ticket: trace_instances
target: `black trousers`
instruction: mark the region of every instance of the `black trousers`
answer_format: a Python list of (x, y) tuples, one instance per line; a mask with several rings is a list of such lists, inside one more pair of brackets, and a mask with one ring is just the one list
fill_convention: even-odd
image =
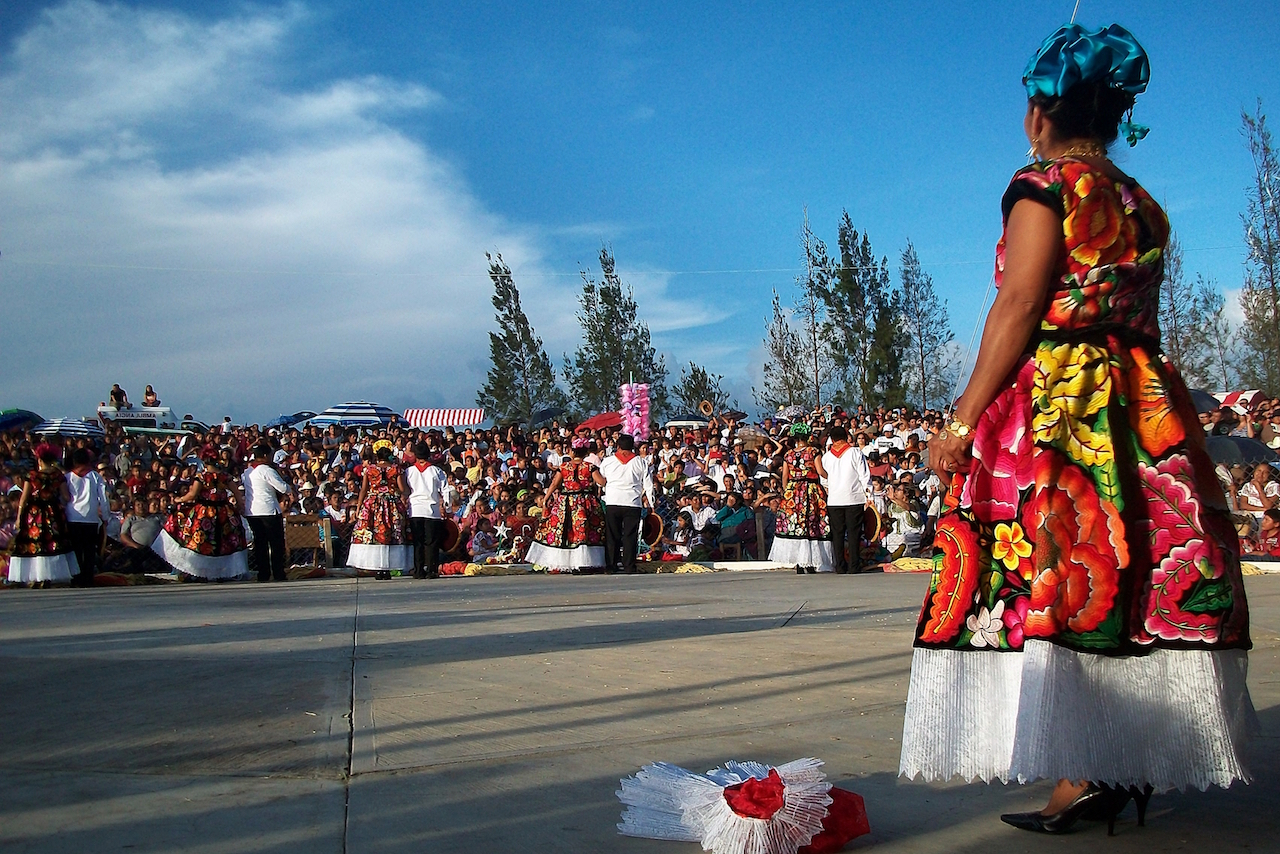
[[(861, 561), (860, 544), (864, 514), (864, 505), (828, 505), (827, 511), (833, 552), (834, 569), (836, 573), (861, 572)], [(848, 544), (848, 558), (846, 558), (846, 539)]]
[(249, 561), (256, 567), (259, 580), (264, 582), (274, 578), (277, 582), (286, 580), (285, 567), (286, 557), (284, 518), (278, 514), (246, 517), (254, 539), (250, 548)]
[(444, 532), (444, 520), (424, 517), (410, 517), (409, 522), (414, 552), (415, 577), (439, 577), (440, 547)]
[(79, 574), (73, 582), (79, 586), (93, 586), (101, 539), (101, 526), (97, 523), (68, 522), (68, 536), (80, 568)]
[(606, 569), (612, 573), (621, 562), (622, 570), (627, 573), (635, 573), (641, 515), (641, 507), (620, 507), (606, 506), (605, 518), (606, 528)]

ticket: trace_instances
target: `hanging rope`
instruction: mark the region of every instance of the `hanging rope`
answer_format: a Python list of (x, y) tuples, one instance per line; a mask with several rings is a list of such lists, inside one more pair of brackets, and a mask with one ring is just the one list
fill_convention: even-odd
[[(968, 364), (978, 330), (982, 324), (987, 301), (994, 281), (994, 272), (989, 279), (979, 311), (961, 364), (962, 368)], [(963, 369), (957, 377), (957, 381), (950, 399), (952, 408), (959, 396), (961, 381), (964, 375)]]

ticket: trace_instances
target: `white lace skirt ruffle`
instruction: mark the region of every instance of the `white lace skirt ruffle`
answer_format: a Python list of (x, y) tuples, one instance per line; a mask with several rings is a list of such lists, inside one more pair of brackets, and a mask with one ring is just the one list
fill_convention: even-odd
[(414, 568), (413, 545), (389, 545), (353, 543), (349, 549), (346, 563), (348, 567), (370, 570), (409, 570)]
[(829, 540), (817, 540), (775, 536), (769, 554), (770, 561), (792, 566), (812, 566), (823, 572), (831, 572), (834, 567), (832, 544)]
[(605, 566), (606, 561), (605, 548), (601, 546), (578, 545), (571, 547), (553, 547), (535, 540), (530, 546), (526, 554), (524, 562), (548, 569), (570, 570)]
[(1145, 656), (1116, 657), (1079, 653), (1044, 641), (1028, 640), (1023, 652), (965, 651), (916, 648), (914, 654), (904, 728), (899, 774), (941, 782), (957, 777), (970, 781), (1090, 780), (1125, 786), (1150, 784), (1158, 790), (1228, 786), (1236, 780), (1250, 781), (1243, 750), (1258, 724), (1246, 684), (1247, 651), (1157, 650)]
[(247, 551), (243, 550), (226, 555), (203, 555), (184, 547), (168, 532), (162, 529), (150, 548), (173, 567), (183, 573), (208, 580), (223, 580), (239, 578), (248, 574)]
[(80, 569), (74, 553), (68, 552), (64, 554), (31, 556), (15, 556), (11, 558), (8, 573), (8, 581), (12, 583), (57, 582), (70, 582), (73, 576), (79, 574)]

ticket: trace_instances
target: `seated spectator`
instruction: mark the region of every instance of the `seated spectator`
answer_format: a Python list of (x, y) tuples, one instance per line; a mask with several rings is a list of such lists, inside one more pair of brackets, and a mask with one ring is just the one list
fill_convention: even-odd
[(144, 406), (149, 407), (155, 407), (159, 406), (161, 402), (154, 391), (152, 386), (148, 384), (145, 389), (143, 403)]
[(1269, 509), (1262, 514), (1259, 529), (1256, 536), (1242, 540), (1242, 548), (1248, 557), (1280, 558), (1280, 509)]
[(133, 501), (131, 510), (124, 518), (119, 529), (119, 541), (122, 547), (108, 555), (103, 567), (107, 571), (135, 574), (140, 573), (169, 573), (174, 570), (150, 548), (157, 537), (164, 522), (159, 498), (148, 499), (137, 498)]
[(118, 410), (131, 408), (126, 393), (118, 383), (114, 383), (109, 393), (110, 405)]
[(661, 541), (662, 549), (661, 560), (678, 560), (687, 559), (690, 553), (693, 535), (691, 518), (687, 513), (681, 512), (676, 517), (673, 528), (665, 532)]
[(889, 529), (884, 544), (892, 559), (904, 556), (918, 557), (922, 530), (925, 522), (923, 510), (916, 497), (914, 488), (903, 483), (896, 483), (889, 486), (887, 511), (884, 515), (884, 523)]
[(736, 531), (739, 525), (754, 518), (754, 514), (750, 507), (744, 504), (741, 496), (734, 491), (727, 494), (726, 505), (715, 514), (714, 519), (721, 532), (718, 543), (730, 545), (741, 542)]

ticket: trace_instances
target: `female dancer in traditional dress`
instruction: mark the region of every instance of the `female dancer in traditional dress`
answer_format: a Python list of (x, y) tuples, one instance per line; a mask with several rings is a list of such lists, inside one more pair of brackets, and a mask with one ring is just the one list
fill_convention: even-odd
[(80, 571), (70, 541), (65, 509), (70, 497), (64, 473), (58, 465), (61, 455), (57, 446), (42, 444), (35, 449), (36, 467), (28, 476), (19, 499), (16, 530), (12, 545), (12, 555), (9, 566), (8, 579), (10, 583), (28, 583), (35, 587), (48, 587), (55, 583), (69, 583)]
[(797, 573), (832, 572), (834, 567), (833, 551), (830, 541), (825, 489), (820, 482), (818, 463), (821, 452), (810, 444), (810, 426), (803, 422), (795, 422), (788, 433), (796, 444), (784, 454), (782, 473), (783, 496), (774, 539), (769, 555), (769, 560), (795, 566)]
[[(930, 462), (949, 487), (935, 538), (940, 551), (917, 629), (900, 768), (906, 777), (1059, 781), (1045, 810), (1001, 817), (1018, 828), (1061, 833), (1086, 814), (1111, 819), (1133, 798), (1141, 824), (1151, 791), (1248, 780), (1241, 747), (1256, 722), (1246, 684), (1249, 622), (1234, 528), (1185, 384), (1161, 350), (1157, 313), (1169, 225), (1163, 211), (1143, 188), (1109, 161), (1106, 150), (1148, 79), (1147, 55), (1128, 32), (1116, 24), (1094, 33), (1071, 24), (1047, 39), (1023, 76), (1030, 100), (1024, 124), (1036, 162), (1017, 172), (1003, 198), (1004, 235), (996, 251), (999, 294), (988, 317), (975, 369), (950, 426), (930, 443)], [(1127, 136), (1133, 145), (1146, 130), (1129, 124)]]
[(219, 465), (217, 453), (204, 453), (204, 468), (193, 481), (187, 493), (178, 499), (151, 548), (187, 579), (219, 581), (238, 578), (248, 573), (247, 540), (234, 481)]
[(409, 491), (400, 467), (392, 462), (393, 448), (392, 443), (384, 439), (373, 443), (375, 464), (364, 464), (362, 485), (358, 503), (359, 508), (347, 561), (349, 567), (373, 571), (381, 578), (389, 578), (391, 570), (413, 571), (413, 547), (407, 529), (406, 497)]
[(528, 562), (552, 572), (577, 572), (583, 569), (605, 566), (604, 529), (604, 515), (598, 492), (605, 480), (585, 458), (590, 450), (590, 440), (580, 436), (572, 441), (572, 457), (562, 463), (547, 489), (544, 499), (544, 514), (526, 556)]

